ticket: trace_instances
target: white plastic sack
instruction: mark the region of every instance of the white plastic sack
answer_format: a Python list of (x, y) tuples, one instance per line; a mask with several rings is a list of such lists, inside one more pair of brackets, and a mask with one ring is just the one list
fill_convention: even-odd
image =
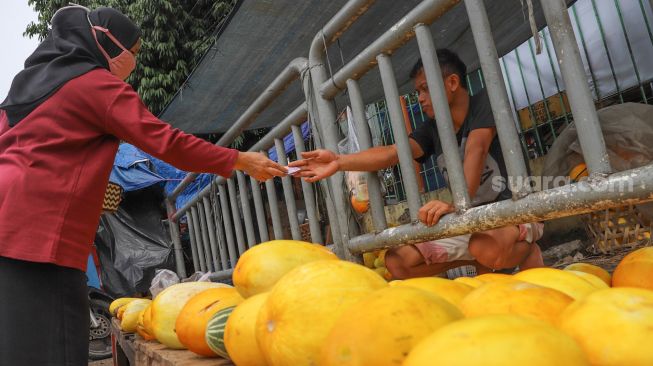
[[(627, 103), (610, 106), (597, 111), (611, 165), (615, 171), (622, 171), (643, 166), (653, 161), (653, 113), (653, 106), (640, 103)], [(544, 164), (543, 175), (552, 177), (567, 176), (572, 168), (584, 160), (582, 154), (575, 123), (566, 128), (555, 141), (548, 153)]]
[[(364, 172), (345, 172), (345, 180), (348, 192), (358, 200), (362, 202), (369, 201), (366, 173)], [(347, 125), (347, 137), (342, 140), (338, 143), (338, 152), (341, 154), (352, 154), (360, 151), (360, 147), (357, 134), (355, 129), (353, 116), (350, 108), (348, 105), (346, 109)]]
[(153, 297), (155, 297), (162, 291), (166, 288), (172, 285), (176, 284), (180, 282), (180, 280), (176, 273), (170, 270), (164, 269), (159, 269), (155, 271), (155, 275), (151, 283), (149, 290)]

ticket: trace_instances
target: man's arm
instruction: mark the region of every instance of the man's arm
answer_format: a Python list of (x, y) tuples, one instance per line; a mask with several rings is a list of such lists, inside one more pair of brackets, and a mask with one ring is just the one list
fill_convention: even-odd
[[(489, 148), (496, 133), (496, 129), (491, 127), (489, 128), (481, 128), (473, 130), (469, 133), (464, 153), (463, 168), (470, 198), (473, 199), (479, 187), (487, 156), (489, 152)], [(428, 202), (420, 208), (418, 215), (419, 219), (428, 226), (435, 225), (443, 215), (453, 212), (454, 208), (451, 204), (437, 200), (433, 200)]]
[(481, 183), (481, 178), (491, 143), (495, 136), (496, 132), (495, 128), (490, 127), (488, 128), (480, 128), (472, 130), (469, 134), (467, 140), (464, 154), (463, 165), (464, 174), (468, 189), (470, 199), (473, 199)]
[[(338, 155), (328, 150), (318, 150), (306, 152), (302, 154), (303, 160), (296, 161), (289, 164), (290, 167), (298, 167), (301, 169), (295, 176), (304, 177), (307, 182), (314, 182), (328, 177), (334, 174), (338, 171), (376, 171), (396, 165), (399, 161), (395, 145), (374, 147), (357, 153), (351, 154)], [(418, 143), (412, 139), (409, 139), (412, 154), (414, 159), (421, 157), (424, 153)]]

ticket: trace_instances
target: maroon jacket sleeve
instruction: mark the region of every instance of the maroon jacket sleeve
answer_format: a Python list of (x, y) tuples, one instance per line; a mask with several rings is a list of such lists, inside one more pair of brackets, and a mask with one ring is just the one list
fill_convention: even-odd
[(167, 162), (176, 167), (185, 171), (212, 173), (227, 177), (231, 176), (238, 154), (237, 150), (217, 146), (191, 135), (185, 133), (160, 120), (150, 113), (137, 94), (128, 84), (120, 82), (116, 78), (117, 88), (116, 93), (106, 112), (104, 124), (107, 132), (138, 147), (147, 153)]

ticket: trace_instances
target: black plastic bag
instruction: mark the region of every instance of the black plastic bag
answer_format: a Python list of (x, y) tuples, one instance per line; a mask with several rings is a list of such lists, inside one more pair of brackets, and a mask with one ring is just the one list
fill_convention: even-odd
[(164, 216), (161, 208), (162, 196), (160, 187), (155, 186), (141, 190), (127, 193), (117, 212), (103, 215), (96, 236), (95, 243), (101, 265), (101, 279), (104, 290), (114, 297), (121, 297), (147, 293), (156, 269), (169, 269), (174, 270), (174, 261), (172, 245), (168, 232), (167, 226), (163, 220)]

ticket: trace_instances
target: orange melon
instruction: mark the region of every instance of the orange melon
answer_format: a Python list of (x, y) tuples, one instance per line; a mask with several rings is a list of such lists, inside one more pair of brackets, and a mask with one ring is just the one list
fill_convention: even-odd
[(207, 344), (205, 335), (208, 322), (215, 313), (223, 309), (237, 305), (243, 301), (243, 299), (235, 288), (213, 288), (201, 292), (192, 297), (184, 306), (178, 316), (176, 321), (175, 330), (180, 342), (189, 350), (200, 355), (209, 357), (217, 355), (211, 350)]
[(302, 241), (284, 240), (274, 240), (259, 244), (249, 249), (240, 257), (234, 270), (232, 278), (235, 287), (244, 298), (269, 291), (280, 278), (295, 268), (304, 264), (318, 260), (338, 260), (337, 256), (323, 246)]
[(512, 314), (542, 320), (554, 324), (561, 312), (574, 301), (571, 297), (559, 291), (549, 288), (529, 283), (513, 280), (511, 281), (499, 281), (486, 283), (473, 291), (465, 297), (460, 306), (463, 313), (468, 317), (474, 317), (497, 314)]
[(602, 268), (598, 266), (587, 263), (572, 263), (564, 268), (564, 270), (570, 270), (583, 272), (591, 274), (597, 276), (609, 286), (611, 286), (611, 276), (609, 272)]
[(437, 277), (424, 277), (422, 278), (413, 278), (401, 281), (393, 281), (389, 283), (389, 286), (394, 287), (411, 287), (423, 290), (437, 295), (450, 302), (458, 307), (467, 295), (475, 289), (473, 287), (463, 283)]
[(458, 366), (471, 366), (475, 365), (492, 366), (522, 365), (535, 366), (588, 366), (589, 364), (579, 345), (570, 337), (546, 322), (510, 315), (494, 315), (482, 317), (464, 319), (444, 326), (420, 342), (410, 353), (402, 366), (431, 366), (435, 365)]
[(613, 287), (635, 287), (653, 290), (653, 247), (644, 247), (630, 253), (625, 257), (620, 262), (613, 273), (612, 282)]

